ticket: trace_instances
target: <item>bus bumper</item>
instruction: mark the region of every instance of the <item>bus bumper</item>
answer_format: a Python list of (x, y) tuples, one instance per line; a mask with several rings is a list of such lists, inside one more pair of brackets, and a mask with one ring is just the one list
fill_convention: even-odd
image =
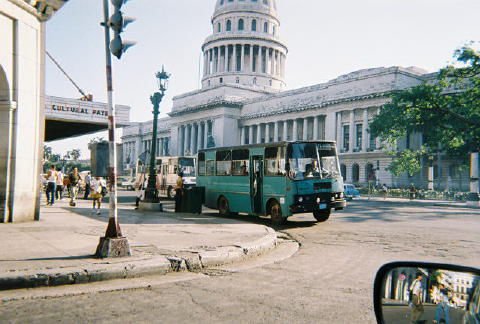
[(346, 202), (345, 199), (336, 199), (335, 201), (326, 203), (302, 203), (298, 202), (290, 206), (290, 210), (293, 214), (298, 213), (305, 213), (312, 212), (320, 210), (331, 210), (329, 209), (342, 210), (346, 206)]

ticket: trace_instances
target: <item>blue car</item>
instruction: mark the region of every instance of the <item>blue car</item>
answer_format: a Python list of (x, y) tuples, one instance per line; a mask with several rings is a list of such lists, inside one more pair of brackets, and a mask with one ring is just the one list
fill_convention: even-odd
[(350, 201), (354, 199), (353, 198), (359, 197), (360, 195), (358, 190), (356, 189), (355, 188), (353, 184), (344, 184), (344, 195), (346, 199), (346, 200)]

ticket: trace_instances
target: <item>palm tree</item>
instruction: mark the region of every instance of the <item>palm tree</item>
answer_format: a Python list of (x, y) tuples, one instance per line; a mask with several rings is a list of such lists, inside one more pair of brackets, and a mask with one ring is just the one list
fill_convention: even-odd
[(70, 157), (75, 161), (77, 161), (81, 155), (81, 150), (79, 149), (73, 149), (73, 150), (68, 153), (70, 153)]

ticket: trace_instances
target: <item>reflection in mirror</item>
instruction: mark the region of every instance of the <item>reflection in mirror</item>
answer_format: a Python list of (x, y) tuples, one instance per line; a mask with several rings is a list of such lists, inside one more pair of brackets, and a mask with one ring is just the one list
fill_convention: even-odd
[(381, 294), (381, 305), (384, 324), (437, 323), (454, 324), (458, 323), (473, 324), (480, 324), (480, 289), (479, 281), (480, 277), (471, 273), (429, 268), (397, 267), (389, 271), (383, 279)]

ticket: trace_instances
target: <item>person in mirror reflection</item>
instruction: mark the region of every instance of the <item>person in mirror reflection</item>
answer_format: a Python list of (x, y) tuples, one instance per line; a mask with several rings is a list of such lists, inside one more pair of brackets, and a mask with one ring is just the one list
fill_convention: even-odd
[(449, 308), (448, 304), (449, 300), (449, 295), (451, 295), (451, 293), (447, 287), (442, 283), (439, 283), (437, 293), (438, 298), (438, 302), (435, 314), (435, 320), (433, 320), (433, 323), (442, 323), (449, 324)]
[(423, 322), (419, 319), (423, 316), (424, 310), (422, 301), (423, 295), (423, 289), (422, 285), (423, 273), (419, 271), (416, 274), (416, 279), (411, 283), (410, 290), (412, 295), (412, 299), (411, 301), (412, 305), (411, 312), (411, 324), (419, 324)]

